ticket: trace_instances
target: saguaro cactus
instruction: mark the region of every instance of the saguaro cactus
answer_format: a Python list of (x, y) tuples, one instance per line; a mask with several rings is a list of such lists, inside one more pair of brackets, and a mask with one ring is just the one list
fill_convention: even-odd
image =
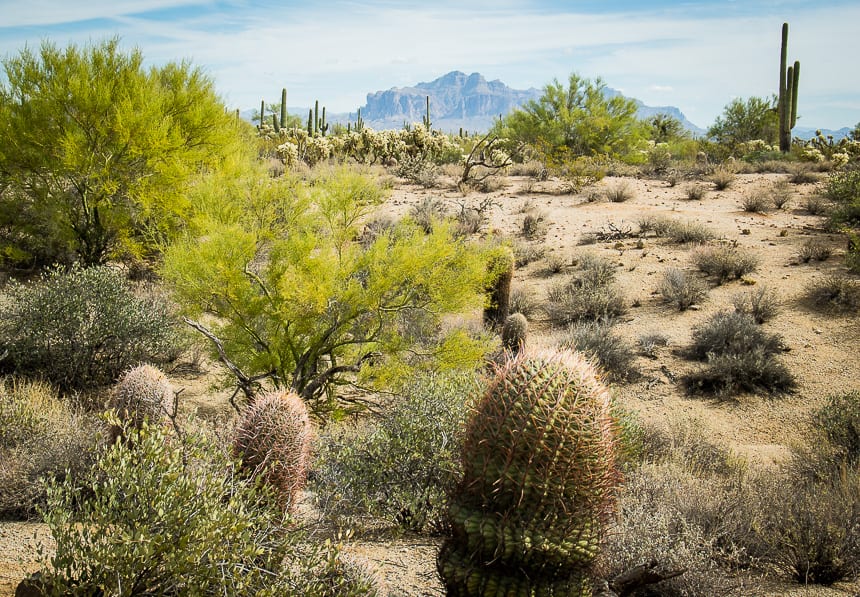
[(785, 152), (790, 151), (791, 143), (791, 131), (796, 124), (798, 91), (800, 67), (800, 62), (796, 60), (792, 67), (787, 67), (788, 23), (783, 23), (781, 42), (778, 101), (779, 139), (780, 151)]
[(429, 132), (431, 128), (432, 123), (430, 117), (430, 99), (429, 94), (426, 98), (426, 112), (422, 119), (425, 127)]
[(581, 596), (589, 594), (589, 569), (597, 553), (604, 527), (613, 510), (615, 487), (619, 478), (615, 462), (615, 425), (611, 416), (609, 392), (597, 379), (594, 369), (579, 353), (567, 352), (523, 353), (500, 367), (468, 423), (462, 450), (463, 478), (451, 497), (449, 515), (452, 532), (443, 544), (437, 558), (437, 569), (450, 596), (499, 597), (513, 595)]
[(280, 123), (282, 126), (286, 126), (287, 120), (287, 89), (282, 87), (281, 100), (280, 119)]

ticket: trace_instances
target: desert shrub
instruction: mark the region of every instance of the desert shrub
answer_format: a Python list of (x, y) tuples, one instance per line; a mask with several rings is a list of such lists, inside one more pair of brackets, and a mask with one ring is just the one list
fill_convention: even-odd
[(154, 294), (138, 297), (120, 274), (106, 266), (84, 269), (75, 267), (67, 272), (56, 269), (48, 272), (30, 284), (11, 282), (6, 290), (5, 308), (0, 315), (0, 343), (8, 353), (3, 362), (5, 369), (24, 376), (43, 377), (65, 392), (110, 384), (126, 369), (143, 361), (163, 361), (174, 355), (178, 341), (178, 332), (165, 301)]
[(511, 292), (509, 307), (510, 313), (521, 313), (527, 318), (531, 319), (534, 314), (538, 311), (540, 305), (538, 300), (534, 297), (534, 293), (528, 290), (518, 287), (514, 287)]
[(685, 310), (695, 304), (699, 304), (707, 297), (708, 289), (702, 282), (685, 271), (677, 268), (670, 268), (664, 271), (658, 286), (658, 290), (664, 301), (673, 305), (680, 311)]
[(301, 398), (295, 394), (279, 391), (258, 396), (243, 409), (236, 427), (233, 443), (234, 454), (240, 459), (242, 474), (257, 478), (270, 487), (281, 508), (288, 510), (293, 507), (300, 492), (304, 489), (309, 467), (313, 432), (307, 408)]
[(659, 332), (650, 332), (640, 336), (638, 339), (638, 344), (640, 348), (640, 352), (645, 356), (652, 358), (656, 358), (658, 348), (668, 346), (670, 340), (668, 336)]
[(533, 239), (544, 234), (546, 229), (545, 217), (543, 213), (537, 212), (526, 213), (523, 219), (521, 226), (521, 232), (524, 237), (528, 239)]
[(431, 188), (437, 185), (439, 174), (439, 166), (423, 155), (403, 155), (398, 164), (397, 171), (397, 175), (413, 183), (421, 186), (425, 188)]
[(860, 284), (845, 276), (833, 274), (814, 280), (806, 289), (807, 298), (815, 308), (834, 312), (853, 313), (860, 309)]
[(544, 257), (546, 253), (546, 248), (537, 244), (519, 242), (514, 244), (515, 267), (523, 267), (533, 262), (538, 261)]
[(818, 174), (814, 172), (812, 167), (810, 164), (797, 162), (798, 163), (792, 163), (788, 166), (789, 182), (796, 184), (808, 184), (818, 182), (819, 178)]
[(756, 323), (762, 324), (772, 319), (778, 313), (780, 306), (780, 301), (777, 293), (766, 287), (760, 287), (756, 289), (748, 292), (740, 293), (734, 296), (733, 302), (736, 312), (748, 315), (754, 319)]
[(612, 319), (626, 310), (623, 294), (614, 282), (615, 273), (613, 265), (606, 260), (590, 256), (583, 256), (579, 261), (580, 271), (569, 280), (551, 286), (546, 294), (548, 299), (544, 308), (553, 325), (565, 326), (584, 320)]
[(611, 202), (625, 202), (631, 199), (633, 199), (634, 195), (633, 191), (630, 187), (629, 183), (622, 181), (606, 189), (605, 194), (607, 200)]
[(709, 177), (710, 181), (714, 183), (715, 190), (720, 191), (727, 189), (735, 183), (737, 179), (735, 172), (728, 168), (722, 167), (716, 169), (714, 173)]
[(819, 238), (812, 238), (805, 241), (798, 252), (798, 258), (802, 263), (807, 263), (813, 260), (818, 261), (824, 261), (830, 257), (832, 253), (832, 249), (827, 242)]
[(766, 190), (761, 189), (757, 189), (743, 195), (741, 202), (742, 209), (746, 212), (753, 213), (765, 213), (772, 204), (772, 199)]
[(634, 364), (635, 354), (624, 338), (614, 332), (610, 323), (601, 321), (585, 321), (576, 324), (569, 328), (567, 335), (559, 344), (560, 348), (576, 350), (596, 362), (607, 378), (613, 381), (620, 381), (628, 379), (635, 375), (636, 369)]
[(129, 441), (116, 443), (100, 455), (89, 477), (83, 481), (88, 493), (82, 497), (80, 481), (67, 480), (51, 485), (44, 517), (56, 542), (56, 550), (41, 572), (52, 594), (89, 594), (104, 588), (131, 595), (213, 594), (242, 595), (269, 591), (273, 594), (344, 595), (370, 594), (368, 586), (333, 586), (328, 574), (337, 564), (337, 551), (329, 545), (317, 546), (309, 542), (263, 489), (237, 475), (236, 467), (217, 446), (200, 435), (189, 434), (184, 442), (171, 441), (160, 429), (146, 425), (139, 431), (125, 430)]
[(46, 383), (5, 378), (0, 383), (0, 518), (24, 518), (34, 516), (38, 507), (44, 506), (46, 498), (45, 480), (60, 480), (79, 477), (88, 469), (101, 439), (101, 427), (94, 417), (60, 399)]
[(674, 221), (666, 216), (654, 214), (648, 214), (639, 218), (638, 222), (639, 232), (643, 236), (653, 232), (656, 237), (664, 237)]
[(547, 276), (556, 275), (562, 271), (567, 263), (567, 260), (562, 256), (555, 254), (551, 254), (546, 258), (544, 271)]
[(448, 217), (447, 209), (444, 202), (440, 199), (431, 197), (423, 197), (421, 202), (411, 207), (409, 211), (409, 215), (414, 222), (419, 226), (428, 234), (432, 232), (434, 224)]
[(695, 183), (688, 186), (685, 190), (685, 198), (689, 200), (703, 200), (707, 194), (707, 190), (702, 184)]
[(823, 215), (827, 213), (830, 207), (827, 201), (818, 195), (809, 195), (805, 198), (804, 205), (804, 209), (811, 215)]
[(672, 242), (684, 244), (695, 244), (707, 242), (716, 236), (714, 232), (703, 224), (692, 220), (681, 221), (662, 216), (650, 216), (640, 219), (639, 223), (640, 233), (644, 235), (651, 231), (659, 238), (667, 238)]
[(771, 192), (771, 198), (773, 205), (776, 209), (782, 209), (787, 208), (792, 198), (793, 194), (790, 184), (786, 181), (778, 181), (773, 186)]
[(729, 395), (744, 391), (766, 390), (771, 392), (790, 391), (795, 385), (794, 377), (783, 363), (776, 358), (784, 346), (781, 336), (763, 331), (751, 316), (742, 313), (723, 311), (715, 314), (704, 323), (693, 329), (689, 353), (693, 358), (706, 361), (706, 366), (686, 377), (688, 391)]
[(829, 199), (835, 202), (843, 204), (849, 204), (860, 200), (860, 168), (852, 168), (831, 173), (828, 177), (824, 190), (824, 195)]
[(702, 247), (695, 250), (691, 256), (691, 261), (699, 270), (716, 279), (720, 284), (731, 279), (738, 279), (756, 270), (759, 261), (756, 256), (739, 247), (725, 244), (711, 247)]
[(359, 430), (332, 429), (321, 438), (319, 453), (311, 483), (323, 515), (337, 524), (356, 524), (369, 517), (410, 530), (438, 532), (444, 528), (444, 516), (447, 503), (446, 492), (461, 470), (457, 457), (462, 429), (471, 400), (478, 392), (477, 382), (470, 374), (457, 375), (438, 375), (415, 380), (401, 396), (395, 397), (378, 420)]
[(815, 413), (814, 420), (833, 446), (841, 452), (845, 459), (852, 463), (860, 462), (860, 391), (855, 390), (850, 392), (830, 396), (826, 404)]

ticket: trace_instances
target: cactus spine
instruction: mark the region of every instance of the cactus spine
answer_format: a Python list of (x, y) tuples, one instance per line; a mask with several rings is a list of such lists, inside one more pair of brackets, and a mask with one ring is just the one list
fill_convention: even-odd
[(284, 392), (273, 392), (261, 396), (245, 407), (235, 432), (233, 447), (235, 455), (241, 459), (241, 468), (248, 475), (260, 478), (273, 489), (280, 506), (287, 510), (291, 509), (299, 493), (305, 486), (310, 459), (311, 445), (313, 433), (306, 406), (297, 394)]
[(501, 247), (499, 252), (489, 259), (488, 266), (493, 283), (487, 289), (488, 303), (483, 312), (483, 318), (486, 325), (493, 327), (501, 325), (509, 314), (510, 295), (515, 263), (513, 251), (508, 247)]
[(503, 325), (501, 336), (504, 349), (514, 355), (516, 355), (524, 349), (528, 330), (528, 323), (526, 317), (520, 313), (513, 313), (506, 318)]
[(437, 557), (437, 569), (450, 596), (480, 596), (537, 595), (580, 596), (589, 594), (589, 569), (596, 556), (605, 525), (613, 511), (615, 488), (619, 480), (615, 460), (615, 425), (611, 416), (609, 391), (598, 381), (594, 368), (578, 353), (568, 351), (552, 353), (521, 354), (500, 367), (468, 422), (462, 450), (463, 478), (451, 496), (449, 512), (452, 533), (444, 542)]
[(798, 90), (800, 65), (799, 61), (795, 61), (793, 67), (787, 67), (788, 23), (783, 23), (781, 39), (778, 102), (779, 139), (780, 151), (785, 152), (790, 151), (791, 143), (791, 131), (796, 125)]
[(287, 120), (287, 92), (286, 88), (282, 88), (281, 99), (280, 120), (281, 126), (286, 126)]

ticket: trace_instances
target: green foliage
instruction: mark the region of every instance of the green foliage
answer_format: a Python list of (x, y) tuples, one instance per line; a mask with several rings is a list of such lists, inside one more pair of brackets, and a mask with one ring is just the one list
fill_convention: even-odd
[(440, 222), (427, 234), (408, 219), (378, 233), (371, 242), (359, 242), (362, 223), (382, 199), (383, 191), (374, 180), (352, 170), (336, 168), (307, 185), (289, 176), (261, 181), (254, 177), (225, 181), (217, 178), (198, 198), (201, 211), (188, 237), (165, 252), (163, 275), (190, 316), (215, 315), (210, 333), (221, 341), (226, 357), (248, 377), (268, 377), (276, 387), (294, 389), (317, 413), (337, 408), (334, 391), (337, 384), (353, 382), (387, 387), (396, 386), (417, 369), (448, 369), (472, 365), (487, 351), (487, 342), (456, 328), (441, 332), (442, 315), (480, 306), (488, 279), (484, 248), (453, 238), (449, 222)]
[(325, 572), (336, 565), (336, 551), (330, 546), (310, 545), (266, 493), (237, 475), (236, 465), (201, 435), (192, 435), (182, 444), (146, 424), (140, 431), (126, 430), (127, 441), (115, 443), (99, 457), (91, 474), (84, 484), (69, 480), (51, 485), (44, 518), (56, 542), (56, 550), (41, 573), (49, 595), (92, 594), (102, 591), (117, 595), (368, 595), (368, 589), (330, 588)]
[(305, 404), (297, 395), (284, 392), (272, 392), (258, 397), (244, 408), (236, 428), (233, 445), (234, 454), (240, 459), (243, 473), (260, 479), (271, 488), (281, 508), (289, 510), (293, 507), (299, 494), (305, 486), (310, 458), (313, 431)]
[(483, 313), (483, 318), (486, 325), (499, 326), (503, 324), (510, 312), (510, 296), (515, 264), (515, 257), (513, 252), (509, 247), (501, 246), (494, 254), (488, 264), (490, 278), (493, 282), (487, 289), (487, 300)]
[(690, 138), (690, 134), (684, 127), (680, 120), (670, 115), (663, 113), (659, 113), (647, 119), (648, 133), (648, 138), (656, 143), (666, 143), (673, 141), (685, 140)]
[(12, 263), (43, 264), (67, 260), (72, 252), (86, 265), (101, 264), (111, 258), (153, 252), (180, 227), (187, 207), (183, 192), (197, 172), (215, 167), (238, 146), (239, 128), (215, 94), (212, 81), (201, 71), (184, 62), (146, 69), (140, 51), (122, 52), (116, 38), (95, 45), (60, 49), (45, 41), (38, 54), (28, 49), (3, 62), (7, 81), (0, 89), (0, 222), (3, 257)]
[(350, 524), (368, 517), (386, 522), (407, 530), (438, 532), (443, 530), (448, 491), (455, 483), (461, 471), (458, 455), (467, 410), (479, 392), (477, 380), (472, 374), (422, 376), (411, 382), (401, 395), (393, 397), (379, 418), (358, 431), (339, 429), (322, 438), (312, 488), (324, 515), (339, 524)]
[(112, 384), (124, 370), (143, 361), (167, 360), (176, 348), (177, 330), (166, 303), (156, 295), (136, 296), (128, 282), (117, 272), (106, 266), (83, 269), (76, 266), (67, 272), (57, 269), (46, 272), (37, 280), (26, 284), (12, 282), (6, 287), (5, 307), (0, 315), (0, 343), (7, 352), (2, 364), (6, 370), (30, 377), (44, 377), (65, 392)]
[(636, 148), (646, 135), (646, 128), (636, 117), (636, 105), (634, 101), (619, 95), (608, 97), (603, 80), (599, 78), (593, 81), (571, 73), (566, 86), (557, 80), (545, 86), (542, 97), (531, 101), (509, 115), (495, 127), (499, 136), (530, 144), (548, 156), (560, 150), (567, 150), (574, 156), (624, 156)]
[(717, 117), (713, 125), (708, 129), (707, 136), (722, 144), (732, 147), (746, 142), (760, 139), (771, 145), (777, 141), (779, 126), (776, 110), (776, 98), (767, 99), (753, 96), (745, 100), (738, 98), (731, 101), (724, 109), (722, 115)]
[(5, 378), (0, 383), (0, 518), (26, 518), (35, 514), (37, 507), (45, 505), (46, 493), (43, 481), (47, 479), (61, 480), (67, 477), (79, 477), (87, 471), (93, 459), (100, 436), (100, 426), (94, 418), (59, 398), (51, 387), (44, 383)]
[(532, 355), (523, 353), (500, 368), (468, 422), (462, 453), (463, 477), (452, 496), (449, 512), (452, 532), (440, 549), (436, 565), (449, 595), (590, 595), (588, 573), (602, 538), (604, 525), (613, 511), (614, 491), (618, 479), (615, 462), (616, 430), (612, 417), (609, 393), (597, 379), (593, 368), (577, 353), (563, 352)]

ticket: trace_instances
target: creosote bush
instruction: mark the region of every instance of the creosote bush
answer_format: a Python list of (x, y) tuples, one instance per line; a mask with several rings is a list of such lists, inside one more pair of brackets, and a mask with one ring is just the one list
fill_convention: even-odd
[(759, 262), (758, 258), (741, 247), (724, 244), (714, 246), (697, 248), (691, 255), (691, 261), (699, 270), (716, 279), (719, 284), (734, 279), (738, 279), (756, 270)]
[(43, 565), (41, 582), (51, 594), (98, 594), (102, 591), (126, 595), (249, 595), (253, 594), (337, 596), (373, 594), (373, 588), (358, 579), (332, 577), (339, 560), (336, 547), (311, 543), (264, 488), (238, 474), (235, 464), (212, 442), (197, 434), (188, 434), (184, 442), (175, 441), (158, 428), (145, 426), (140, 430), (125, 429), (127, 441), (115, 443), (100, 455), (88, 478), (52, 483), (44, 518), (56, 542), (56, 551)]
[(658, 290), (664, 301), (674, 306), (681, 312), (693, 305), (701, 303), (707, 296), (708, 292), (706, 285), (686, 271), (676, 268), (668, 268), (663, 274), (658, 285)]
[(80, 477), (86, 473), (103, 438), (102, 427), (97, 419), (58, 397), (54, 389), (42, 382), (5, 378), (0, 381), (0, 518), (28, 518), (34, 516), (38, 508), (45, 506), (46, 496), (44, 481)]
[(830, 442), (841, 454), (846, 461), (853, 464), (860, 463), (860, 391), (856, 390), (849, 392), (830, 396), (826, 404), (819, 409), (815, 414), (814, 420)]
[(3, 369), (23, 376), (44, 377), (65, 392), (112, 384), (123, 371), (143, 361), (164, 361), (174, 355), (178, 339), (177, 329), (165, 301), (154, 295), (140, 297), (135, 295), (129, 283), (117, 272), (105, 265), (86, 269), (75, 267), (67, 272), (57, 269), (45, 273), (36, 281), (26, 284), (11, 282), (6, 290), (6, 307), (0, 315), (0, 343), (8, 353), (2, 362)]
[(387, 405), (382, 415), (367, 426), (354, 429), (334, 425), (323, 434), (311, 484), (322, 516), (338, 526), (362, 527), (363, 522), (378, 520), (407, 530), (436, 533), (444, 530), (448, 490), (456, 481), (461, 470), (458, 460), (459, 447), (467, 412), (480, 391), (477, 380), (470, 373), (427, 376), (417, 379)]

